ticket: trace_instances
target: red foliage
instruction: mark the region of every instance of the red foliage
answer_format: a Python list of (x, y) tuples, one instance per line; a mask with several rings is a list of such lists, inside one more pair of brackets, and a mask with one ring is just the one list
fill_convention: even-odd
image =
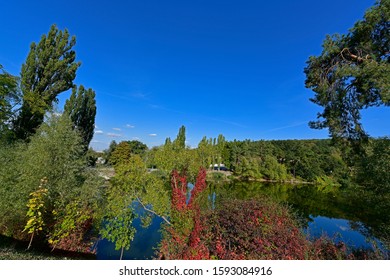
[(172, 193), (172, 198), (171, 202), (172, 206), (171, 206), (173, 211), (177, 211), (181, 212), (186, 210), (187, 207), (186, 202), (186, 195), (187, 185), (186, 176), (180, 176), (178, 172), (175, 169), (172, 173), (171, 179)]
[(198, 201), (198, 197), (207, 188), (206, 179), (206, 170), (202, 168), (198, 174), (194, 188), (191, 192), (191, 196), (187, 206), (186, 201), (186, 195), (187, 183), (185, 175), (181, 177), (177, 171), (173, 171), (171, 180), (172, 194), (171, 207), (173, 212), (177, 212), (183, 214), (181, 217), (189, 217), (192, 221), (192, 229), (189, 231), (177, 231), (174, 227), (170, 227), (166, 230), (170, 238), (166, 238), (161, 242), (160, 254), (167, 258), (174, 259), (209, 259), (210, 257), (209, 251), (205, 243), (201, 238), (203, 227), (200, 217), (200, 209)]
[(188, 206), (189, 206), (190, 209), (193, 209), (199, 207), (199, 205), (195, 203), (200, 194), (201, 193), (207, 188), (206, 177), (206, 170), (203, 168), (201, 168), (197, 176), (195, 185), (192, 191), (191, 190), (191, 195)]
[[(185, 176), (180, 176), (175, 170), (172, 174), (172, 226), (167, 226), (165, 238), (161, 241), (160, 258), (177, 259), (224, 259), (228, 260), (243, 259), (280, 259), (287, 260), (294, 259), (298, 260), (309, 259), (348, 259), (354, 256), (348, 255), (344, 243), (335, 244), (328, 239), (322, 238), (313, 242), (308, 240), (301, 230), (295, 219), (290, 213), (288, 208), (266, 199), (245, 201), (232, 199), (221, 202), (217, 209), (202, 211), (199, 204), (200, 195), (206, 188), (206, 170), (200, 169), (187, 206), (186, 202), (186, 181)], [(189, 227), (184, 230), (179, 228), (183, 225)], [(187, 219), (187, 223), (181, 219)]]

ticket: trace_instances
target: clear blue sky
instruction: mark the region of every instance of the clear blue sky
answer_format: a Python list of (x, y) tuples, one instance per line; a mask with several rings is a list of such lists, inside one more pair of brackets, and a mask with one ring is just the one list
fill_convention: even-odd
[[(76, 84), (93, 88), (96, 92), (97, 105), (96, 130), (92, 145), (97, 150), (105, 149), (112, 140), (118, 141), (137, 139), (150, 146), (161, 145), (167, 137), (175, 138), (181, 125), (185, 125), (187, 130), (187, 144), (195, 147), (203, 136), (215, 137), (222, 133), (228, 140), (293, 139), (326, 138), (329, 133), (325, 130), (312, 130), (306, 124), (322, 109), (308, 100), (314, 94), (305, 87), (303, 70), (309, 55), (320, 55), (322, 42), (326, 34), (345, 33), (358, 19), (362, 19), (365, 10), (374, 4), (375, 0), (331, 0), (321, 1), (305, 0), (245, 1), (182, 0), (168, 1), (157, 0), (63, 1), (24, 1), (14, 0), (1, 2), (2, 20), (0, 31), (0, 62), (8, 72), (18, 75), (28, 53), (30, 42), (38, 42), (42, 34), (47, 33), (53, 22), (61, 29), (67, 28), (77, 39), (76, 51), (77, 59), (83, 63), (77, 73)], [(390, 127), (389, 123), (390, 115), (388, 108), (376, 108), (363, 112), (363, 125), (371, 136), (389, 136)], [(63, 108), (64, 100), (70, 96), (68, 92), (60, 95), (59, 110)]]

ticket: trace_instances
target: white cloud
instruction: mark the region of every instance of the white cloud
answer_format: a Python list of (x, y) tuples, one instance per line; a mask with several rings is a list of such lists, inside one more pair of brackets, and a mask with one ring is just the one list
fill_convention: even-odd
[(141, 139), (138, 137), (132, 137), (132, 140), (136, 140), (139, 141)]
[(121, 131), (121, 129), (119, 128), (111, 128), (116, 131)]
[(133, 97), (141, 99), (145, 99), (147, 96), (148, 95), (141, 92), (136, 92), (132, 94)]
[(122, 135), (121, 134), (111, 133), (107, 133), (107, 136), (112, 137), (121, 137)]
[(148, 135), (152, 137), (154, 137), (158, 135), (154, 133), (153, 133)]
[(101, 134), (105, 133), (101, 130), (95, 130), (95, 132), (93, 133), (97, 134)]
[(134, 125), (126, 124), (126, 127), (129, 128), (135, 128), (135, 126)]
[(267, 132), (271, 132), (275, 131), (282, 130), (290, 128), (292, 128), (296, 127), (301, 126), (308, 123), (310, 121), (305, 121), (303, 122), (295, 122), (289, 125), (288, 125), (281, 127), (274, 128), (267, 131)]

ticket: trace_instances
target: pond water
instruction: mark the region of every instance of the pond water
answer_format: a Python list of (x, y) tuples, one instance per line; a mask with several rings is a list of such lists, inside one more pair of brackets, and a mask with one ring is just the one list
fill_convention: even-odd
[[(368, 248), (372, 247), (373, 242), (383, 249), (381, 239), (389, 240), (387, 234), (390, 225), (389, 201), (383, 201), (378, 197), (362, 197), (351, 192), (346, 192), (336, 189), (319, 187), (312, 185), (299, 185), (253, 182), (232, 182), (230, 183), (213, 184), (208, 187), (209, 196), (213, 203), (221, 197), (244, 199), (252, 199), (263, 196), (268, 196), (282, 203), (287, 203), (300, 219), (304, 231), (311, 237), (318, 237), (324, 234), (338, 241), (343, 241), (351, 248)], [(134, 222), (137, 232), (129, 250), (125, 251), (123, 259), (149, 259), (153, 257), (161, 237), (159, 229), (162, 222), (161, 218), (155, 217), (152, 222), (151, 226), (145, 229), (141, 227), (141, 222), (138, 218)], [(114, 244), (106, 240), (100, 240), (97, 246), (97, 259), (119, 259), (120, 251), (114, 250)]]

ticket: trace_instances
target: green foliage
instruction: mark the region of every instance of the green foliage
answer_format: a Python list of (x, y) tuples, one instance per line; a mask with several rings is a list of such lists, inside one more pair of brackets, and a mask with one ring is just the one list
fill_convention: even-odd
[(318, 140), (303, 140), (299, 141), (295, 140), (281, 140), (279, 141), (272, 141), (272, 143), (276, 149), (276, 156), (279, 162), (285, 165), (288, 171), (296, 178), (301, 178), (312, 182), (318, 176), (324, 175), (321, 163), (326, 163), (324, 158), (329, 151), (330, 146), (325, 146), (321, 147)]
[[(22, 226), (25, 222), (25, 207), (29, 194), (35, 191), (42, 178), (47, 178), (47, 212), (51, 214), (53, 210), (62, 215), (68, 205), (77, 199), (83, 200), (83, 209), (96, 210), (99, 206), (100, 189), (101, 181), (93, 171), (86, 169), (85, 157), (81, 156), (83, 148), (81, 138), (77, 131), (73, 131), (71, 121), (66, 117), (60, 117), (53, 115), (39, 129), (28, 144), (15, 144), (11, 146), (0, 147), (0, 154), (4, 156), (0, 164), (0, 218), (0, 231), (9, 235), (18, 236), (22, 230)], [(47, 219), (51, 219), (49, 214)], [(50, 221), (50, 226), (54, 225)], [(46, 230), (51, 231), (51, 227)]]
[(130, 159), (132, 154), (130, 145), (127, 141), (123, 141), (119, 143), (112, 152), (110, 158), (110, 164), (112, 164), (114, 166), (123, 164), (127, 163)]
[(15, 122), (15, 132), (18, 139), (26, 139), (33, 134), (42, 123), (46, 112), (52, 108), (52, 104), (57, 101), (57, 95), (73, 87), (73, 81), (80, 63), (75, 61), (76, 56), (73, 47), (75, 46), (76, 40), (74, 36), (70, 38), (70, 36), (67, 30), (61, 31), (54, 25), (52, 25), (47, 35), (43, 35), (39, 43), (32, 43), (26, 61), (22, 66), (21, 77), (22, 105), (20, 109), (20, 113)]
[(261, 163), (261, 166), (260, 171), (266, 179), (281, 181), (287, 180), (289, 176), (288, 176), (286, 167), (278, 162), (276, 158), (272, 156), (268, 155), (266, 155), (264, 159)]
[(69, 236), (77, 227), (81, 225), (86, 221), (92, 217), (85, 209), (82, 205), (81, 200), (75, 200), (66, 205), (65, 208), (60, 210), (62, 211), (54, 210), (53, 211), (54, 226), (49, 235), (48, 243), (54, 247), (63, 239)]
[[(0, 154), (1, 158), (0, 167), (0, 233), (22, 239), (26, 237), (21, 231), (32, 234), (30, 244), (35, 233), (44, 229), (52, 244), (57, 244), (67, 238), (75, 238), (72, 234), (77, 234), (77, 240), (82, 242), (84, 233), (88, 230), (93, 220), (98, 218), (102, 197), (102, 180), (94, 170), (87, 168), (85, 153), (92, 138), (96, 111), (95, 94), (91, 89), (85, 90), (83, 86), (74, 89), (70, 99), (66, 102), (65, 113), (61, 116), (51, 111), (52, 107), (59, 94), (73, 87), (73, 81), (80, 63), (75, 61), (75, 37), (70, 37), (68, 30), (60, 31), (54, 24), (47, 35), (43, 35), (39, 43), (32, 43), (28, 57), (22, 67), (19, 90), (19, 80), (5, 72), (0, 64)], [(46, 178), (44, 192), (35, 188), (42, 178)], [(29, 208), (26, 221), (25, 213), (26, 203)], [(15, 137), (24, 140), (28, 141), (15, 141)], [(67, 249), (66, 244), (62, 244), (62, 249)]]
[(122, 249), (122, 251), (120, 259), (122, 259), (123, 249), (127, 250), (130, 249), (130, 245), (135, 236), (136, 230), (132, 225), (135, 216), (131, 208), (128, 207), (117, 213), (113, 211), (109, 212), (109, 217), (106, 217), (106, 221), (104, 226), (100, 230), (101, 237), (115, 243), (115, 250)]
[(134, 154), (143, 156), (148, 149), (147, 145), (137, 140), (130, 140), (132, 141), (128, 141), (128, 142), (130, 146), (131, 153)]
[(261, 175), (259, 169), (259, 162), (257, 159), (253, 158), (248, 158), (244, 157), (240, 159), (240, 164), (236, 167), (235, 174), (239, 175), (242, 179), (246, 180), (253, 179), (261, 178)]
[(362, 157), (358, 172), (358, 182), (362, 184), (368, 188), (376, 192), (381, 193), (390, 193), (390, 138), (380, 138), (379, 139), (371, 140), (370, 144), (367, 149), (366, 155)]
[[(167, 191), (164, 187), (164, 182), (152, 173), (148, 173), (145, 164), (139, 155), (131, 155), (124, 161), (118, 162), (115, 166), (115, 176), (111, 179), (111, 184), (107, 192), (107, 204), (105, 207), (105, 214), (103, 217), (103, 225), (100, 231), (102, 237), (107, 238), (114, 243), (117, 250), (122, 248), (122, 254), (124, 249), (129, 249), (131, 241), (133, 240), (135, 232), (132, 222), (137, 216), (132, 209), (133, 203), (138, 203), (146, 209), (147, 214), (165, 216), (169, 216), (169, 196)], [(118, 144), (116, 151), (120, 148)], [(122, 142), (128, 144), (127, 142)]]
[(337, 191), (340, 186), (340, 184), (339, 183), (334, 181), (331, 177), (325, 176), (320, 176), (322, 177), (317, 177), (315, 181), (317, 187), (319, 191), (326, 193), (329, 193)]
[(45, 225), (43, 217), (45, 209), (45, 197), (48, 191), (45, 187), (47, 183), (46, 178), (42, 179), (38, 189), (31, 193), (30, 194), (30, 198), (27, 204), (28, 210), (26, 215), (28, 219), (23, 231), (27, 231), (31, 236), (30, 242), (27, 249), (29, 249), (33, 240), (34, 234), (39, 232), (43, 230), (43, 226)]
[(173, 142), (173, 148), (176, 150), (182, 150), (186, 148), (186, 137), (185, 126), (181, 126), (179, 130), (178, 134), (176, 138)]
[(112, 154), (115, 149), (117, 145), (116, 141), (114, 140), (112, 140), (110, 144), (108, 149), (104, 150), (104, 157), (107, 163), (110, 163)]
[(324, 108), (323, 112), (318, 114), (318, 121), (309, 123), (312, 128), (329, 128), (330, 135), (335, 139), (347, 138), (354, 144), (360, 145), (360, 141), (366, 139), (367, 135), (362, 126), (360, 110), (369, 107), (383, 105), (388, 106), (390, 102), (390, 12), (390, 2), (386, 0), (381, 0), (365, 13), (364, 19), (357, 22), (347, 35), (339, 35), (327, 36), (324, 42), (322, 55), (310, 57), (305, 68), (306, 80), (306, 86), (314, 91), (315, 95), (311, 101)]
[(216, 138), (211, 138), (207, 139), (207, 137), (203, 137), (201, 141), (199, 142), (197, 150), (198, 152), (198, 156), (201, 162), (201, 166), (207, 168), (211, 167), (213, 168), (216, 163), (220, 168), (220, 165), (226, 161), (227, 155), (226, 157), (227, 150), (226, 148), (227, 142), (224, 136), (221, 134)]
[(48, 195), (51, 201), (59, 201), (59, 207), (65, 206), (72, 199), (80, 194), (79, 189), (83, 182), (82, 173), (85, 167), (85, 158), (82, 156), (83, 152), (82, 141), (78, 132), (73, 130), (71, 121), (65, 116), (58, 117), (54, 115), (39, 128), (36, 134), (32, 137), (27, 149), (24, 154), (25, 158), (22, 168), (22, 173), (20, 177), (20, 183), (30, 189), (39, 182), (40, 178), (46, 177), (49, 183), (47, 187), (49, 191)]
[(75, 86), (73, 89), (70, 98), (66, 101), (64, 109), (64, 114), (68, 115), (73, 123), (73, 127), (79, 131), (82, 137), (85, 151), (87, 151), (89, 144), (93, 137), (95, 125), (96, 107), (95, 92), (91, 89), (86, 90), (81, 84), (78, 89)]
[(197, 152), (200, 162), (201, 166), (208, 168), (209, 166), (214, 164), (213, 156), (214, 152), (214, 148), (212, 143), (212, 139), (209, 139), (209, 141), (205, 135), (199, 143), (197, 148)]
[(21, 185), (19, 179), (22, 172), (22, 166), (25, 158), (24, 154), (26, 150), (26, 145), (21, 143), (15, 143), (11, 145), (0, 145), (0, 226), (0, 233), (10, 236), (23, 229), (25, 222), (25, 209), (29, 194), (34, 191), (39, 183), (39, 180), (36, 185), (30, 189), (26, 190), (24, 185)]
[(20, 101), (20, 93), (18, 89), (17, 78), (11, 75), (3, 70), (3, 67), (0, 63), (0, 72), (1, 70), (0, 77), (0, 142), (5, 141), (9, 138), (10, 128), (9, 126), (15, 116), (14, 115), (15, 113), (14, 108)]
[(91, 146), (87, 151), (85, 157), (86, 155), (87, 165), (91, 167), (95, 167), (97, 159), (101, 156), (102, 156), (102, 153), (94, 151), (94, 150)]
[(132, 155), (138, 155), (143, 156), (146, 152), (148, 148), (145, 144), (141, 142), (136, 140), (131, 140), (133, 141), (123, 141), (118, 144), (114, 141), (111, 144), (108, 151), (107, 152), (109, 155), (109, 160), (110, 164), (115, 165), (123, 164), (129, 161)]
[(165, 173), (165, 177), (168, 177), (173, 170), (180, 170), (186, 172), (190, 181), (190, 182), (194, 182), (200, 166), (201, 167), (202, 163), (199, 157), (199, 153), (194, 149), (190, 149), (182, 145), (185, 141), (185, 128), (186, 127), (182, 126), (179, 131), (177, 138), (172, 142), (168, 138), (163, 146), (159, 147), (154, 153), (153, 161), (154, 161), (152, 165), (157, 167), (157, 168)]

